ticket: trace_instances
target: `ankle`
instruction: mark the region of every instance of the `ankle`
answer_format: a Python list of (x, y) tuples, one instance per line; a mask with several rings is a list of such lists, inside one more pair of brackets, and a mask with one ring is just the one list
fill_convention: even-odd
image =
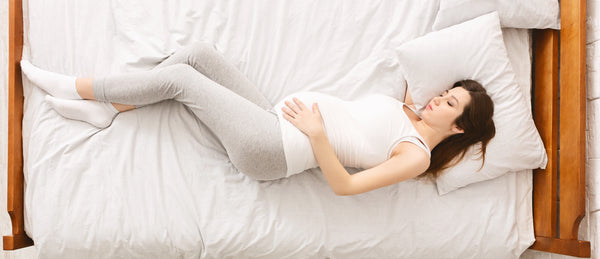
[(93, 78), (77, 78), (75, 83), (76, 85), (76, 90), (78, 94), (82, 99), (95, 100), (94, 94), (93, 91)]

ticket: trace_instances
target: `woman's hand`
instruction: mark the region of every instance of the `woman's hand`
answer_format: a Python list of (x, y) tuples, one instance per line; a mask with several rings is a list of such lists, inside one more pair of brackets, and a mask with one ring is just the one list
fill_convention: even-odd
[(285, 101), (286, 107), (282, 107), (283, 117), (291, 123), (302, 132), (309, 137), (314, 137), (324, 133), (321, 113), (320, 112), (317, 103), (313, 103), (312, 107), (312, 111), (308, 108), (298, 99), (294, 97), (293, 99), (293, 103), (289, 101)]

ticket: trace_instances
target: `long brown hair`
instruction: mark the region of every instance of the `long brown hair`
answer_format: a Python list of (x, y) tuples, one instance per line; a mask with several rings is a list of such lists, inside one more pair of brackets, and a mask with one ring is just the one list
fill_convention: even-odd
[(488, 143), (495, 135), (495, 126), (492, 118), (494, 110), (494, 104), (483, 86), (476, 81), (472, 80), (462, 80), (455, 83), (452, 88), (458, 87), (462, 87), (470, 93), (471, 100), (465, 107), (463, 112), (455, 121), (456, 125), (465, 131), (463, 133), (459, 133), (448, 137), (438, 144), (431, 152), (431, 160), (429, 168), (422, 174), (416, 178), (426, 177), (431, 180), (435, 180), (444, 169), (455, 165), (463, 159), (467, 151), (470, 146), (480, 142), (481, 146), (480, 152), (482, 161), (480, 169), (483, 168), (485, 161), (486, 148)]

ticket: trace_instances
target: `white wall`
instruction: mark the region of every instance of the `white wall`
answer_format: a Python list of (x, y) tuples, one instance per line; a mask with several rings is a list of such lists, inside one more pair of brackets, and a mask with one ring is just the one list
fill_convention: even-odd
[[(598, 236), (600, 215), (600, 197), (596, 194), (600, 192), (600, 17), (600, 0), (587, 0), (587, 57), (587, 119), (588, 152), (587, 165), (587, 206), (588, 211), (580, 227), (580, 239), (589, 240), (592, 246), (592, 258), (600, 258), (600, 253), (595, 252), (600, 243)], [(11, 226), (10, 219), (6, 211), (7, 145), (7, 114), (8, 80), (7, 76), (8, 42), (8, 0), (0, 4), (0, 138), (0, 234), (7, 235), (11, 233)], [(9, 252), (1, 251), (0, 258), (36, 258), (36, 251), (34, 247), (30, 247)], [(557, 259), (576, 258), (531, 250), (527, 250), (520, 258), (531, 259)]]

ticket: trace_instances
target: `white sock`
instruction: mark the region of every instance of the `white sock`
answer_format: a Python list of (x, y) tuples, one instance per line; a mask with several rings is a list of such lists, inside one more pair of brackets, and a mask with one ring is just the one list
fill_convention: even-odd
[(106, 128), (111, 124), (114, 118), (119, 112), (111, 103), (92, 100), (75, 100), (61, 99), (46, 95), (45, 100), (62, 116), (69, 119), (83, 121), (91, 124), (99, 128)]
[(28, 60), (21, 60), (21, 69), (32, 82), (53, 96), (64, 99), (82, 99), (80, 95), (77, 93), (76, 86), (76, 77), (64, 75), (40, 69), (31, 64)]

